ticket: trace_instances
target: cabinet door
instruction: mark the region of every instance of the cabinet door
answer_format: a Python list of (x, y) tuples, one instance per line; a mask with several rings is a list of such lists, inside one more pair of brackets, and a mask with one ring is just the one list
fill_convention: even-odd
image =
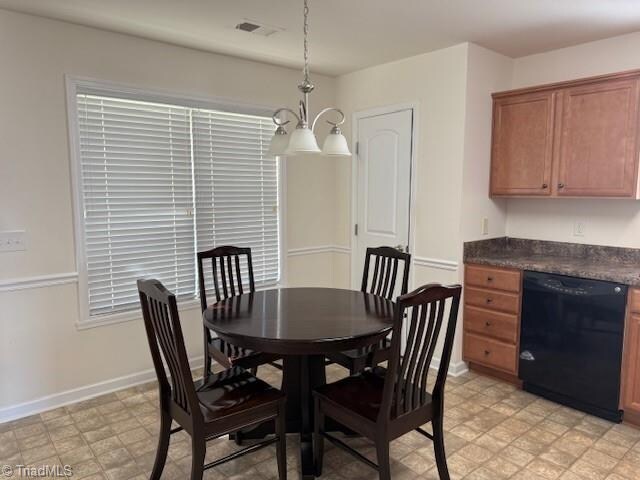
[(622, 406), (626, 414), (630, 414), (636, 418), (640, 419), (640, 314), (630, 314), (626, 322), (628, 322), (625, 335), (623, 383), (623, 397)]
[(495, 99), (494, 104), (491, 180), (490, 195), (550, 195), (553, 127), (554, 123), (554, 92), (538, 92)]
[(638, 79), (630, 80), (608, 80), (589, 85), (563, 89), (558, 103), (562, 105), (560, 114), (557, 182), (555, 188), (559, 196), (584, 196), (635, 197), (637, 184), (636, 180), (637, 150), (636, 142), (638, 125)]

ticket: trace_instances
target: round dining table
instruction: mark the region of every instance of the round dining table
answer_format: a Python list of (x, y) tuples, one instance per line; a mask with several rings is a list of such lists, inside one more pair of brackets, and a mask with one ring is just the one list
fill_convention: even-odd
[[(205, 310), (203, 317), (204, 324), (223, 340), (237, 346), (261, 352), (282, 355), (282, 389), (286, 396), (286, 416), (287, 432), (300, 434), (300, 459), (301, 475), (303, 479), (315, 478), (312, 449), (313, 413), (313, 389), (326, 383), (325, 366), (325, 354), (360, 348), (377, 343), (391, 332), (393, 317), (393, 302), (381, 297), (358, 291), (328, 288), (282, 288), (254, 292), (231, 297), (214, 304)], [(271, 433), (263, 428), (243, 433), (243, 438), (259, 437)]]

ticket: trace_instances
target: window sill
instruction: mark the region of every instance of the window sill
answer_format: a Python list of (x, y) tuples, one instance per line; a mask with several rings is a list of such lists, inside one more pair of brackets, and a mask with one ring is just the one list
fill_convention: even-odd
[[(136, 320), (141, 321), (142, 319), (141, 311), (137, 309), (135, 310), (112, 314), (101, 315), (87, 320), (76, 322), (76, 326), (77, 330), (85, 330), (105, 326), (113, 325), (132, 321)], [(200, 309), (201, 308), (199, 300), (187, 300), (178, 303), (178, 308), (181, 313), (188, 310)]]
[[(138, 309), (119, 313), (100, 315), (86, 320), (76, 322), (76, 330), (86, 330), (98, 327), (113, 325), (137, 320), (138, 321), (142, 320), (141, 310)], [(180, 315), (184, 311), (200, 309), (201, 307), (199, 298), (178, 302), (178, 307)], [(277, 289), (287, 287), (282, 283), (267, 285), (255, 289), (258, 291), (273, 288)]]

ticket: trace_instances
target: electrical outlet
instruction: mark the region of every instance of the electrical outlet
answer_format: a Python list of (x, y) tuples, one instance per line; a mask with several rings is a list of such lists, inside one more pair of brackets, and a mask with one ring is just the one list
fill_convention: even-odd
[(489, 233), (489, 219), (486, 217), (485, 216), (482, 220), (481, 225), (481, 234), (484, 235), (488, 235)]
[(26, 250), (26, 231), (4, 231), (0, 233), (0, 252), (5, 252), (22, 251)]
[(585, 235), (586, 227), (586, 223), (581, 221), (576, 221), (575, 223), (574, 221), (573, 231), (573, 235), (579, 237), (584, 237)]

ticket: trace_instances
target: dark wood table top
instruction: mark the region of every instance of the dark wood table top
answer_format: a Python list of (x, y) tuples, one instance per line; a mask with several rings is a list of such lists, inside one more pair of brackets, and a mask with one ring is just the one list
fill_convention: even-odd
[(210, 306), (203, 314), (204, 324), (224, 340), (239, 346), (264, 352), (286, 355), (303, 355), (320, 354), (351, 349), (369, 345), (386, 336), (391, 331), (393, 316), (393, 302), (373, 295), (357, 291), (326, 288), (284, 288), (261, 291), (229, 298)]

